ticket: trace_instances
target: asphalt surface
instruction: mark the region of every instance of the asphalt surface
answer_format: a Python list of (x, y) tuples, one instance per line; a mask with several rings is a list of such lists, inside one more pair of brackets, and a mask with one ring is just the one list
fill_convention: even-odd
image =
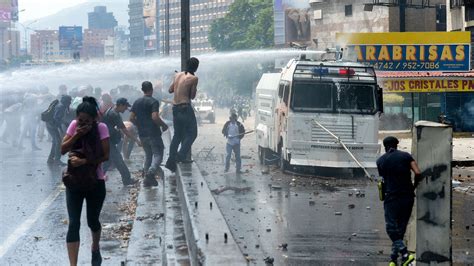
[[(244, 138), (242, 144), (243, 169), (246, 173), (239, 175), (232, 172), (225, 174), (223, 162), (226, 140), (220, 133), (228, 113), (221, 110), (216, 124), (203, 123), (199, 128), (199, 136), (193, 147), (193, 154), (210, 189), (241, 251), (251, 264), (264, 265), (264, 258), (273, 258), (276, 265), (386, 265), (391, 244), (384, 231), (383, 207), (378, 198), (375, 184), (364, 179), (342, 178), (336, 175), (327, 177), (317, 176), (301, 176), (283, 173), (275, 167), (260, 166), (257, 159), (255, 137), (252, 133)], [(25, 140), (26, 149), (21, 150), (0, 141), (0, 265), (36, 264), (41, 265), (68, 265), (65, 241), (68, 221), (63, 187), (60, 179), (61, 167), (56, 166), (50, 167), (45, 163), (50, 146), (50, 142), (40, 142), (41, 151), (30, 151)], [(137, 189), (132, 187), (123, 188), (116, 170), (109, 172), (110, 177), (107, 183), (107, 195), (101, 217), (103, 228), (101, 247), (105, 265), (119, 265), (126, 260), (129, 235), (133, 221), (134, 209), (133, 203), (137, 196)], [(460, 181), (453, 192), (453, 256), (455, 265), (468, 265), (474, 261), (474, 193), (474, 167), (458, 167), (453, 169), (453, 178)], [(168, 177), (164, 188), (166, 201), (165, 207), (174, 211), (167, 211), (166, 224), (178, 229), (183, 225), (176, 192), (176, 180)], [(179, 264), (189, 265), (183, 234), (181, 229), (164, 236), (167, 242), (176, 248), (166, 256)], [(90, 237), (85, 214), (82, 218), (80, 264), (90, 264)], [(130, 168), (134, 172), (141, 167), (142, 155), (135, 153)], [(253, 129), (253, 122), (251, 117), (245, 124), (248, 130)]]
[[(61, 181), (61, 175), (62, 167), (58, 166), (49, 167), (46, 162), (51, 143), (47, 142), (39, 142), (38, 144), (42, 150), (31, 152), (27, 145), (22, 151), (5, 143), (0, 143), (0, 265), (22, 265), (26, 264), (47, 265), (68, 265), (68, 260), (65, 240), (68, 224), (64, 188)], [(131, 187), (123, 188), (117, 170), (112, 170), (109, 175), (110, 177), (106, 184), (107, 194), (101, 216), (103, 231), (101, 243), (101, 250), (105, 265), (118, 265), (125, 260), (127, 249), (127, 231), (131, 229), (130, 204), (136, 189)], [(84, 206), (81, 224), (81, 242), (79, 258), (79, 264), (90, 264), (90, 250), (91, 238), (87, 223)], [(131, 169), (139, 169), (134, 164)]]
[[(199, 136), (194, 145), (194, 153), (203, 174), (211, 190), (214, 190), (214, 196), (240, 248), (252, 264), (262, 265), (267, 257), (273, 258), (276, 265), (387, 265), (392, 244), (385, 232), (383, 205), (378, 199), (376, 184), (365, 179), (342, 177), (337, 175), (321, 176), (301, 176), (283, 173), (275, 166), (259, 166), (254, 134), (247, 135), (242, 141), (241, 147), (242, 162), (244, 174), (236, 175), (232, 164), (230, 173), (224, 173), (225, 139), (220, 132), (227, 118), (227, 112), (220, 110), (216, 124), (203, 123), (199, 130)], [(453, 195), (453, 256), (455, 264), (464, 265), (474, 261), (473, 251), (474, 231), (474, 193), (468, 187), (473, 185), (474, 179), (466, 177), (473, 176), (473, 168), (455, 168), (452, 173), (457, 179), (460, 174), (465, 179), (461, 186), (468, 190), (464, 192), (456, 191)], [(253, 129), (253, 116), (244, 123), (247, 130)], [(211, 155), (205, 158), (211, 148)]]

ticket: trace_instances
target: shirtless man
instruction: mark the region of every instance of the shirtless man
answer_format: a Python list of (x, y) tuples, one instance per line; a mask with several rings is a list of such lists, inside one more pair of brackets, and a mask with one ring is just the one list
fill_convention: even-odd
[[(174, 93), (173, 108), (173, 116), (174, 134), (170, 146), (169, 157), (165, 167), (174, 173), (176, 170), (176, 163), (191, 163), (192, 161), (185, 158), (190, 151), (193, 143), (197, 136), (197, 128), (196, 117), (190, 101), (196, 97), (198, 78), (194, 75), (199, 65), (199, 60), (193, 57), (188, 60), (186, 71), (180, 72), (176, 74), (174, 80), (169, 89), (169, 93)], [(179, 152), (178, 151), (178, 146), (181, 145)]]

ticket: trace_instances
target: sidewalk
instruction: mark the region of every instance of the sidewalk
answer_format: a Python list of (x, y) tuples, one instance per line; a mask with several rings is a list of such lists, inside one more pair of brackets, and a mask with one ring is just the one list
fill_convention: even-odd
[[(159, 186), (154, 188), (140, 188), (137, 200), (137, 207), (128, 248), (126, 264), (135, 265), (246, 265), (247, 263), (211, 193), (196, 163), (190, 164), (178, 164), (178, 171), (174, 174), (165, 169), (165, 177), (159, 181)], [(163, 135), (165, 147), (170, 143), (171, 137), (169, 133)]]

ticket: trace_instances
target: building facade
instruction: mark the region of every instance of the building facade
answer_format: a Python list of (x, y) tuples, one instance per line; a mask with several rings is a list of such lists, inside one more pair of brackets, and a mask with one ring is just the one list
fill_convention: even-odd
[[(362, 32), (400, 32), (399, 8), (375, 5), (371, 6), (366, 5), (375, 2), (381, 3), (385, 2), (389, 3), (394, 1), (341, 0), (332, 1), (328, 0), (310, 0), (308, 8), (302, 10), (308, 10), (311, 32), (311, 38), (302, 39), (303, 44), (314, 49), (318, 49), (334, 48), (336, 44), (335, 39), (336, 33), (341, 32), (349, 33)], [(430, 0), (430, 8), (407, 8), (405, 16), (405, 32), (445, 31), (446, 19), (439, 19), (443, 13), (446, 14), (446, 0)], [(297, 37), (295, 41), (291, 31), (301, 26), (296, 16), (291, 13), (295, 11), (286, 9), (285, 16), (284, 32), (279, 28), (280, 35), (285, 35), (285, 46), (290, 46), (289, 42), (299, 41)], [(304, 13), (304, 11), (299, 11), (299, 13)]]
[[(196, 1), (192, 1), (190, 7), (190, 32), (191, 38), (190, 42), (191, 46), (191, 53), (194, 54), (205, 53), (214, 51), (209, 42), (208, 37), (211, 25), (213, 21), (226, 15), (230, 6), (233, 2), (233, 0), (198, 0)], [(170, 55), (178, 55), (181, 51), (181, 15), (180, 0), (169, 0), (169, 25), (166, 20), (166, 9), (167, 5), (166, 1), (159, 1), (159, 25), (161, 54), (165, 53), (167, 26), (169, 29), (169, 49)]]
[(100, 58), (105, 58), (105, 48), (104, 46), (107, 39), (114, 37), (114, 29), (85, 29), (83, 35), (84, 37), (82, 50), (81, 57), (85, 59)]
[(7, 64), (12, 58), (20, 55), (20, 32), (12, 28), (7, 26), (3, 27), (0, 26), (0, 65)]
[(34, 61), (42, 61), (40, 62), (54, 61), (66, 59), (68, 57), (69, 53), (60, 49), (59, 44), (59, 36), (57, 30), (38, 30), (30, 35), (30, 49), (33, 62)]
[(114, 29), (117, 25), (117, 21), (114, 16), (112, 12), (107, 12), (107, 10), (106, 6), (95, 6), (93, 12), (88, 13), (88, 28), (91, 29)]
[[(463, 0), (446, 0), (447, 12), (447, 31), (467, 31), (471, 32), (471, 47), (474, 47), (474, 3), (470, 5), (465, 5)], [(471, 68), (474, 68), (474, 56), (471, 52)]]

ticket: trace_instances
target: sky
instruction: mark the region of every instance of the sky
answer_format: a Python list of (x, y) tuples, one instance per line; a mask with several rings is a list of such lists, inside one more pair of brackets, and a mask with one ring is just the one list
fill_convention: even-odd
[(77, 5), (88, 1), (86, 0), (18, 0), (19, 4), (19, 10), (26, 9), (19, 14), (19, 18), (20, 22), (31, 20), (54, 14), (63, 9)]

